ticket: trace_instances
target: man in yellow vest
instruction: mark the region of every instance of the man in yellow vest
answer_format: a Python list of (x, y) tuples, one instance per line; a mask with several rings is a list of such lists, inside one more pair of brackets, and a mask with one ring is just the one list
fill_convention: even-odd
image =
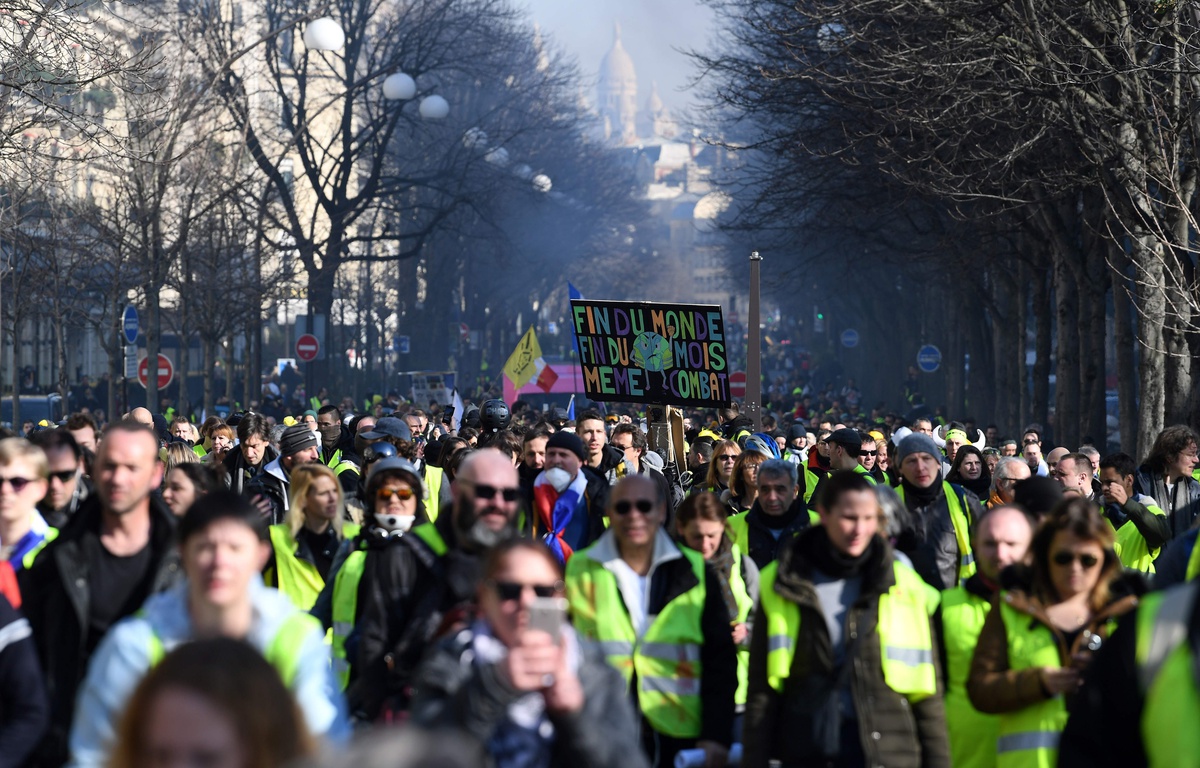
[(333, 470), (346, 495), (350, 497), (356, 493), (361, 471), (361, 461), (354, 451), (353, 439), (342, 423), (341, 411), (335, 405), (327, 405), (320, 408), (317, 414), (317, 425), (320, 442), (320, 452), (319, 461)]
[(116, 737), (116, 727), (121, 713), (141, 678), (172, 649), (195, 638), (224, 637), (242, 639), (264, 654), (292, 690), (310, 731), (340, 740), (350, 736), (343, 705), (330, 669), (330, 658), (320, 621), (297, 609), (285, 595), (264, 586), (260, 574), (270, 552), (265, 519), (247, 499), (229, 491), (217, 491), (201, 498), (189, 510), (177, 528), (185, 581), (170, 590), (152, 596), (138, 612), (114, 625), (98, 646), (78, 695), (70, 742), (73, 767), (96, 768), (105, 765)]
[(781, 549), (779, 559), (761, 572), (759, 604), (751, 640), (743, 767), (766, 768), (772, 760), (783, 766), (866, 765), (948, 767), (950, 762), (932, 619), (938, 597), (911, 568), (896, 560), (889, 544), (878, 532), (881, 514), (874, 488), (863, 476), (842, 470), (831, 476), (818, 499), (820, 525), (809, 528)]
[(643, 747), (654, 766), (673, 766), (678, 751), (695, 748), (706, 752), (706, 766), (724, 766), (731, 740), (738, 664), (727, 609), (718, 578), (697, 552), (680, 548), (663, 529), (667, 502), (660, 486), (644, 475), (629, 475), (613, 486), (608, 508), (610, 527), (594, 544), (570, 558), (566, 573), (566, 592), (573, 623), (580, 636), (599, 644), (609, 663), (623, 673), (641, 714)]
[(896, 540), (896, 549), (909, 557), (915, 570), (925, 581), (938, 590), (948, 589), (960, 583), (975, 572), (974, 558), (970, 544), (970, 523), (979, 517), (981, 508), (978, 498), (969, 490), (942, 480), (941, 471), (941, 452), (931, 436), (915, 432), (904, 437), (897, 446), (897, 466), (902, 480), (896, 491), (904, 501), (912, 520)]
[(1200, 765), (1200, 686), (1195, 665), (1200, 647), (1200, 586), (1194, 579), (1165, 590), (1144, 596), (1135, 613), (1125, 617), (1091, 662), (1085, 683), (1075, 696), (1059, 746), (1059, 767), (1066, 768), (1105, 766), (1168, 768)]
[(798, 533), (813, 522), (803, 497), (798, 494), (798, 478), (802, 472), (808, 471), (806, 467), (798, 467), (783, 459), (769, 459), (759, 465), (757, 478), (758, 488), (757, 497), (750, 510), (729, 518), (728, 525), (733, 541), (741, 552), (749, 556), (760, 570), (776, 559), (778, 551)]
[(973, 653), (985, 619), (1000, 588), (1000, 572), (1008, 566), (1025, 561), (1033, 533), (1033, 522), (1025, 512), (1014, 506), (1004, 505), (987, 510), (977, 524), (974, 539), (978, 570), (962, 584), (942, 593), (940, 612), (941, 627), (939, 632), (946, 683), (946, 718), (953, 765), (957, 768), (992, 768), (996, 763), (999, 718), (980, 713), (970, 704), (966, 689)]

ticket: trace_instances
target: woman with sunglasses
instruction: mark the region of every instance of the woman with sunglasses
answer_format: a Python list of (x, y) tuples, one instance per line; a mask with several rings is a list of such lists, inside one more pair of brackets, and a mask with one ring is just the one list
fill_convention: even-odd
[(636, 722), (621, 674), (607, 665), (598, 648), (583, 645), (565, 618), (562, 567), (544, 545), (527, 540), (514, 539), (496, 546), (487, 554), (478, 591), (478, 611), (466, 630), (452, 634), (433, 649), (416, 672), (411, 712), (414, 723), (427, 728), (447, 728), (471, 736), (481, 765), (568, 767), (646, 766), (636, 743)]
[(1093, 503), (1079, 498), (1062, 501), (1036, 532), (1031, 543), (1032, 566), (1011, 566), (1001, 574), (1005, 588), (997, 598), (997, 608), (988, 613), (976, 648), (966, 689), (972, 703), (981, 713), (1000, 715), (997, 768), (1055, 765), (1058, 743), (1074, 694), (1078, 691), (1090, 660), (1114, 628), (1117, 618), (1137, 606), (1137, 577), (1124, 578), (1122, 566), (1113, 550), (1114, 532)]
[(340, 551), (331, 568), (324, 586), (311, 611), (332, 634), (332, 649), (334, 670), (344, 690), (351, 678), (349, 660), (357, 655), (351, 652), (356, 642), (354, 632), (358, 617), (358, 594), (364, 573), (369, 569), (374, 573), (387, 572), (387, 559), (394, 557), (399, 540), (415, 525), (426, 522), (423, 502), (424, 488), (419, 471), (411, 462), (393, 455), (371, 461), (363, 493), (369, 507), (362, 530)]
[(729, 440), (722, 440), (714, 447), (705, 481), (702, 486), (694, 488), (692, 492), (709, 492), (719, 494), (728, 488), (733, 472), (734, 465), (741, 450), (737, 443)]
[(732, 471), (729, 486), (721, 495), (721, 500), (730, 510), (730, 516), (747, 512), (754, 504), (757, 498), (757, 473), (759, 465), (768, 459), (765, 455), (757, 451), (746, 450), (742, 452), (737, 458)]
[(301, 610), (310, 610), (324, 587), (333, 565), (360, 530), (357, 524), (344, 522), (345, 508), (342, 488), (333, 470), (322, 464), (301, 464), (292, 470), (289, 483), (290, 503), (285, 521), (270, 528), (273, 557), (264, 572), (264, 581), (289, 596)]

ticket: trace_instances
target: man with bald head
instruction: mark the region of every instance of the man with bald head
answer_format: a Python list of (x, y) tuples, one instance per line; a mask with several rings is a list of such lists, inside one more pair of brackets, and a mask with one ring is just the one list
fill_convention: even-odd
[(374, 720), (385, 702), (402, 709), (407, 707), (406, 691), (412, 675), (430, 641), (441, 634), (444, 627), (464, 619), (475, 598), (483, 561), (491, 547), (515, 535), (521, 496), (518, 473), (509, 456), (490, 448), (472, 452), (462, 463), (453, 482), (451, 508), (441, 511), (435, 523), (424, 522), (391, 542), (383, 556), (367, 560), (373, 565), (364, 571), (359, 589), (358, 651), (353, 678), (347, 697), (354, 714)]
[(128, 418), (133, 421), (151, 428), (154, 428), (153, 416), (149, 410), (143, 407), (136, 407), (129, 412)]
[(137, 610), (149, 595), (173, 584), (181, 575), (174, 543), (174, 518), (163, 502), (152, 494), (162, 481), (163, 469), (158, 459), (158, 439), (152, 430), (138, 423), (124, 422), (111, 426), (99, 447), (93, 471), (96, 493), (85, 501), (59, 536), (37, 555), (31, 567), (20, 573), (24, 608), (34, 634), (50, 696), (53, 722), (34, 763), (41, 765), (61, 765), (67, 759), (67, 742), (77, 689), (86, 672), (90, 656), (110, 626)]
[(1000, 505), (987, 510), (976, 523), (973, 546), (978, 571), (961, 585), (943, 591), (939, 614), (942, 624), (940, 636), (946, 677), (945, 710), (953, 765), (957, 767), (978, 768), (995, 764), (1000, 718), (979, 713), (970, 703), (965, 687), (975, 647), (985, 619), (1000, 588), (1000, 574), (1003, 568), (1026, 561), (1033, 533), (1033, 521), (1024, 511), (1012, 505)]
[(1054, 477), (1054, 471), (1060, 459), (1069, 454), (1070, 452), (1067, 448), (1060, 446), (1051, 450), (1045, 457), (1045, 461), (1051, 476)]

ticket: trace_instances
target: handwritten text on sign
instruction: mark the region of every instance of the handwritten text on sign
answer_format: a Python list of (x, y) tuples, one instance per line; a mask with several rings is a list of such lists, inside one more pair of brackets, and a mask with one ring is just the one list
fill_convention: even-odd
[(715, 305), (691, 305), (575, 300), (571, 302), (573, 328), (577, 338), (586, 394), (590, 399), (604, 401), (663, 403), (681, 405), (714, 406), (729, 402), (727, 352), (721, 308)]

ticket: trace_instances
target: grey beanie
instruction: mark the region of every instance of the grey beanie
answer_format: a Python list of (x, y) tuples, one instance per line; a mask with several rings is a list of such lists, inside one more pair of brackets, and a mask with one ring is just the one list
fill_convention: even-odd
[(286, 428), (280, 438), (280, 453), (284, 456), (290, 456), (306, 449), (318, 446), (318, 440), (316, 435), (309, 427), (301, 424)]
[(897, 446), (896, 465), (901, 465), (907, 456), (916, 453), (926, 453), (938, 460), (942, 458), (942, 452), (931, 437), (922, 433), (913, 432), (902, 439)]

